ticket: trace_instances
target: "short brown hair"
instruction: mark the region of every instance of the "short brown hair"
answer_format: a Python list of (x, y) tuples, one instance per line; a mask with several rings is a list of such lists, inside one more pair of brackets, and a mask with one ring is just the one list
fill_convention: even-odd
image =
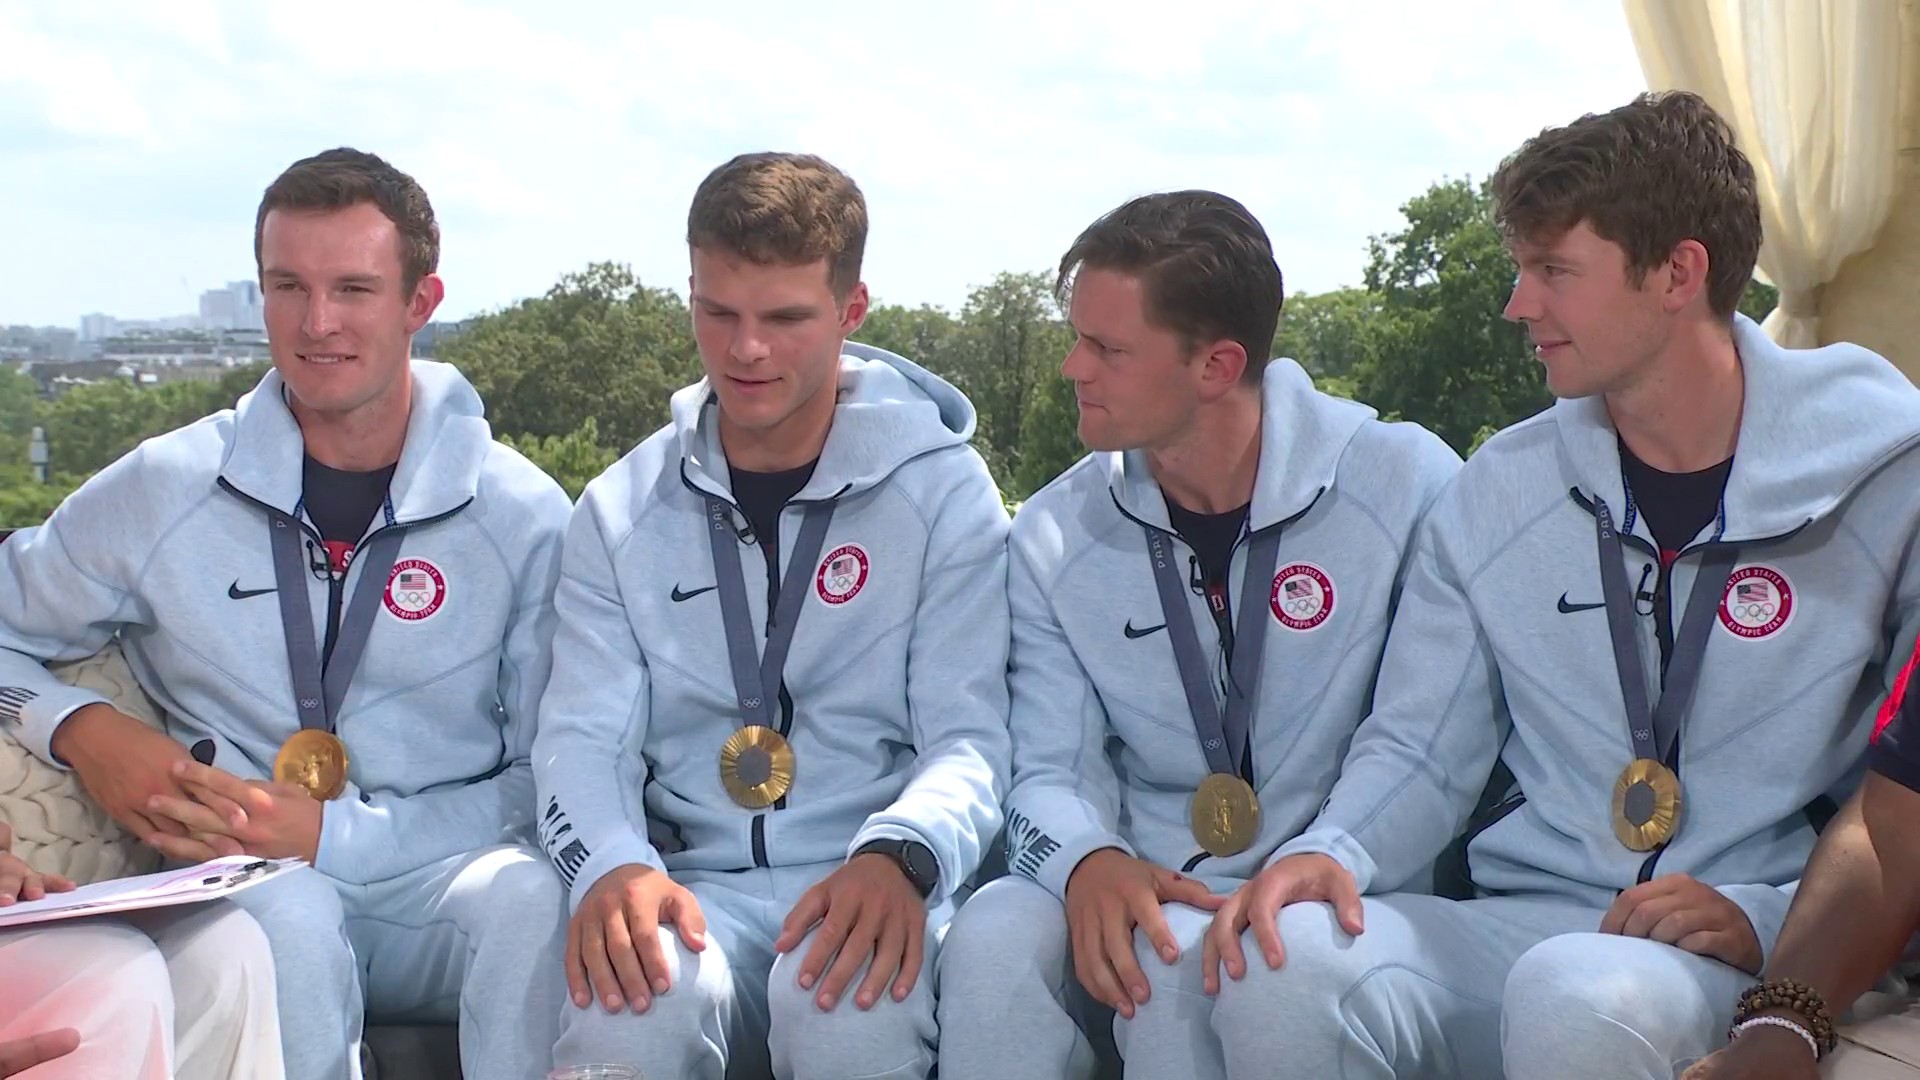
[(1063, 306), (1068, 302), (1073, 277), (1086, 266), (1136, 275), (1142, 282), (1149, 321), (1179, 335), (1189, 351), (1207, 342), (1228, 338), (1243, 346), (1248, 359), (1244, 380), (1258, 383), (1269, 359), (1284, 299), (1283, 279), (1264, 228), (1241, 203), (1213, 191), (1190, 190), (1140, 196), (1107, 213), (1085, 229), (1061, 259), (1054, 289)]
[(1491, 181), (1495, 221), (1508, 241), (1550, 242), (1583, 221), (1599, 236), (1620, 246), (1626, 254), (1630, 280), (1636, 287), (1686, 239), (1698, 240), (1709, 252), (1708, 300), (1714, 313), (1730, 319), (1753, 275), (1763, 235), (1753, 167), (1736, 145), (1731, 127), (1701, 97), (1684, 91), (1640, 95), (1632, 102), (1604, 114), (1587, 114), (1565, 127), (1545, 129), (1504, 161)]
[(339, 147), (301, 160), (289, 167), (267, 187), (257, 210), (254, 243), (257, 271), (261, 271), (261, 246), (265, 220), (272, 210), (325, 211), (344, 209), (363, 203), (372, 203), (398, 228), (404, 292), (410, 293), (421, 279), (437, 271), (440, 234), (429, 198), (416, 180), (374, 154)]
[(851, 178), (819, 156), (792, 153), (765, 152), (739, 155), (710, 172), (694, 195), (688, 218), (687, 241), (690, 247), (729, 252), (762, 265), (802, 265), (825, 259), (828, 264), (829, 284), (837, 299), (844, 299), (859, 281), (868, 226), (867, 208), (861, 191)]

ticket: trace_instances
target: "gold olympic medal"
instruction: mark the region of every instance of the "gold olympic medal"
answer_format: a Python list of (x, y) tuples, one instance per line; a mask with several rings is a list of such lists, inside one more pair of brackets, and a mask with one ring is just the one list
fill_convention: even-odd
[(751, 809), (761, 809), (773, 804), (789, 791), (794, 777), (795, 759), (791, 744), (776, 731), (763, 725), (748, 725), (734, 732), (723, 745), (719, 754), (719, 767), (722, 783), (730, 797), (740, 806)]
[(1239, 854), (1250, 846), (1258, 833), (1260, 812), (1257, 796), (1251, 786), (1238, 776), (1225, 773), (1212, 773), (1201, 782), (1190, 804), (1190, 825), (1192, 834), (1203, 850), (1218, 858)]
[(326, 801), (337, 798), (345, 789), (349, 759), (345, 743), (333, 734), (317, 729), (303, 729), (289, 738), (279, 750), (274, 761), (273, 774), (276, 781), (295, 784), (303, 788), (315, 799)]
[(1612, 799), (1612, 824), (1616, 836), (1624, 846), (1635, 851), (1650, 851), (1668, 842), (1676, 832), (1682, 808), (1682, 788), (1678, 777), (1662, 763), (1652, 759), (1638, 758), (1622, 771), (1616, 782)]

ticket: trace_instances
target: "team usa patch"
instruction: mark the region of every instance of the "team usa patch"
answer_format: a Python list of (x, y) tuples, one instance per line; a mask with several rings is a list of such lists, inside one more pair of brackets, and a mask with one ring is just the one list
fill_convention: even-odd
[(1273, 580), (1270, 603), (1274, 617), (1287, 629), (1299, 632), (1311, 631), (1324, 624), (1333, 612), (1335, 604), (1335, 587), (1330, 577), (1321, 567), (1308, 563), (1294, 563), (1280, 569)]
[(1758, 564), (1738, 567), (1730, 577), (1718, 611), (1720, 622), (1731, 634), (1750, 640), (1767, 638), (1781, 631), (1789, 622), (1795, 609), (1795, 594), (1788, 578), (1775, 568)]
[(869, 578), (871, 566), (868, 554), (859, 544), (848, 544), (836, 548), (823, 559), (816, 576), (816, 591), (820, 600), (829, 605), (837, 606), (850, 602), (862, 591)]
[(446, 578), (438, 566), (429, 560), (418, 558), (405, 558), (397, 561), (390, 572), (384, 594), (385, 607), (394, 617), (411, 622), (425, 621), (441, 609), (447, 594)]

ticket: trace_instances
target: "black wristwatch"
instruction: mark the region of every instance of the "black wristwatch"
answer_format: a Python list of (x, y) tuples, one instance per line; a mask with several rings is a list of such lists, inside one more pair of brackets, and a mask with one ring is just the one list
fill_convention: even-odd
[(934, 853), (925, 845), (915, 841), (889, 838), (872, 841), (855, 850), (854, 855), (881, 854), (894, 860), (908, 880), (925, 899), (937, 888), (939, 881), (939, 866)]

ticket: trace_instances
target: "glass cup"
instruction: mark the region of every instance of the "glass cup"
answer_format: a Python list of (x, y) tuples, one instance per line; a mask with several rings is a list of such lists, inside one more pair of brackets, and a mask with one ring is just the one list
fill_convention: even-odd
[(547, 1080), (644, 1080), (639, 1070), (631, 1066), (616, 1064), (580, 1064), (555, 1069), (547, 1074)]

